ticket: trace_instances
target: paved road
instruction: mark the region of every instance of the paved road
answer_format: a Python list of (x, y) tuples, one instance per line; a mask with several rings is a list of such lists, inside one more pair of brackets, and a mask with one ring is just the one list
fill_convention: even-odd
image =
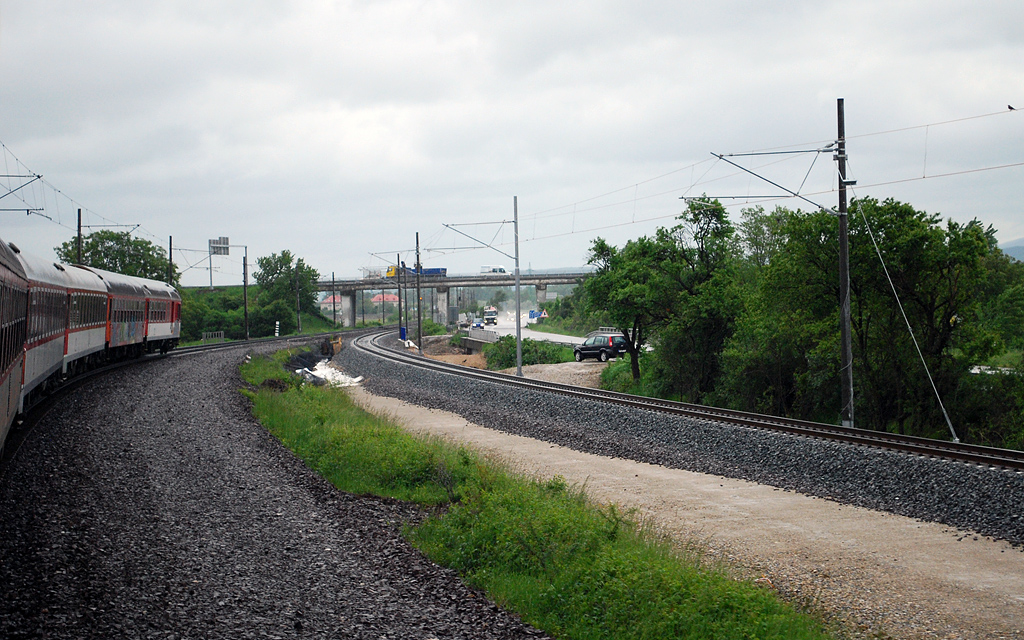
[[(524, 339), (529, 338), (535, 340), (558, 342), (562, 342), (572, 344), (578, 344), (583, 342), (584, 338), (573, 336), (536, 331), (532, 330), (529, 325), (524, 324), (521, 334)], [(515, 335), (515, 326), (514, 317), (510, 318), (506, 311), (499, 314), (497, 326), (488, 326), (487, 329), (494, 330), (501, 336), (508, 335)]]

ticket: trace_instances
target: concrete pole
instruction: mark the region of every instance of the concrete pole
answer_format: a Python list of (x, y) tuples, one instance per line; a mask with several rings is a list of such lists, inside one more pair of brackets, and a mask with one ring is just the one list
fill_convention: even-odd
[(400, 254), (396, 254), (396, 266), (398, 309), (398, 315), (399, 335), (401, 338), (402, 318), (402, 292), (401, 288), (402, 268), (400, 258)]
[(420, 260), (419, 233), (416, 231), (416, 289), (417, 311), (417, 343), (418, 355), (422, 356), (422, 306), (421, 283), (421, 278), (422, 266)]
[(515, 246), (515, 281), (516, 303), (516, 339), (517, 377), (523, 377), (522, 370), (522, 349), (521, 326), (521, 307), (520, 284), (520, 268), (519, 245), (518, 219), (517, 196), (514, 196), (514, 224)]
[(841, 418), (843, 426), (854, 427), (854, 409), (852, 355), (850, 285), (849, 266), (848, 229), (847, 196), (846, 191), (847, 183), (846, 168), (845, 129), (844, 98), (837, 98), (838, 134), (836, 159), (838, 163), (839, 177), (839, 254), (841, 343), (841, 399), (842, 403)]
[(82, 211), (80, 207), (78, 210), (77, 231), (77, 263), (82, 265), (82, 234), (81, 213)]
[(244, 247), (243, 264), (243, 292), (244, 314), (245, 336), (245, 340), (250, 340), (249, 319), (247, 297), (247, 246)]

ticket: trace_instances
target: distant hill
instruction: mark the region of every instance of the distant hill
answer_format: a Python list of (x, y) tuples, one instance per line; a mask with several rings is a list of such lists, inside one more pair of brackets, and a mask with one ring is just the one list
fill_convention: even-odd
[(999, 248), (1006, 254), (1020, 261), (1024, 261), (1024, 238), (1011, 241), (999, 245)]

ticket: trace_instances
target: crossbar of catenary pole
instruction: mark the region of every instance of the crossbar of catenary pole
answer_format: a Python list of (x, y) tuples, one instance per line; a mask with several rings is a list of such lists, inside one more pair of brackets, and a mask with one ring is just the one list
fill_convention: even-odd
[[(515, 259), (515, 256), (508, 254), (494, 246), (456, 229), (452, 225), (444, 224), (444, 226), (478, 243), (482, 246), (492, 249), (511, 259)], [(508, 224), (505, 222), (501, 224)]]

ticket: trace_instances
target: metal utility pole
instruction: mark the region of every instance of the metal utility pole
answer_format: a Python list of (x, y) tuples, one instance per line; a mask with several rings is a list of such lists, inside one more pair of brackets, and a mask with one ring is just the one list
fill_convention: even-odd
[(846, 187), (855, 183), (846, 179), (845, 119), (843, 98), (837, 98), (838, 137), (837, 142), (837, 151), (833, 158), (838, 162), (839, 180), (839, 235), (840, 313), (842, 350), (841, 354), (841, 369), (842, 403), (841, 418), (843, 426), (854, 427), (854, 409), (852, 355), (850, 288), (847, 201)]
[[(172, 258), (173, 252), (173, 236), (169, 236), (168, 261), (167, 278), (167, 282), (170, 286), (172, 284), (173, 275), (173, 262)], [(79, 256), (79, 264), (80, 262), (80, 254)]]
[(398, 316), (399, 334), (401, 340), (402, 338), (402, 298), (401, 283), (402, 271), (400, 258), (400, 254), (396, 254), (397, 293), (398, 301)]
[(248, 267), (247, 262), (247, 245), (244, 245), (243, 266), (243, 295), (244, 313), (245, 335), (245, 340), (250, 340), (248, 307), (247, 298), (247, 271)]
[(521, 327), (520, 273), (519, 242), (517, 196), (514, 196), (514, 226), (515, 248), (515, 278), (516, 300), (516, 342), (517, 376), (522, 377), (522, 350)]
[(417, 310), (417, 344), (418, 354), (422, 357), (422, 306), (421, 283), (421, 275), (422, 267), (420, 261), (419, 234), (420, 233), (416, 232), (416, 288)]
[[(407, 282), (406, 287), (404, 294), (405, 318), (404, 318), (406, 330), (406, 339), (408, 339), (410, 326), (409, 321), (409, 304), (408, 297), (409, 287)], [(406, 267), (403, 261), (402, 268), (403, 272), (406, 268)]]
[(81, 213), (82, 211), (80, 207), (78, 210), (77, 223), (77, 263), (82, 265), (82, 226)]
[(300, 300), (299, 281), (299, 261), (297, 261), (294, 273), (295, 275), (296, 306), (297, 326), (297, 334), (301, 334)]
[(337, 323), (336, 310), (336, 302), (335, 279), (335, 274), (336, 273), (332, 272), (332, 287), (331, 296), (332, 304), (333, 322), (336, 328)]

